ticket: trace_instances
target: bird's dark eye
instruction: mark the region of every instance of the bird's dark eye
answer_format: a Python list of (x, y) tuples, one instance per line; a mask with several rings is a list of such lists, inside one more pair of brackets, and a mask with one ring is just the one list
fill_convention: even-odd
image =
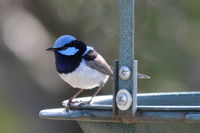
[(68, 47), (64, 50), (63, 48), (63, 50), (59, 50), (58, 52), (64, 55), (71, 56), (76, 55), (74, 54), (78, 54), (76, 53), (80, 50), (75, 47)]
[(70, 46), (64, 45), (63, 47), (57, 48), (57, 50), (65, 50)]

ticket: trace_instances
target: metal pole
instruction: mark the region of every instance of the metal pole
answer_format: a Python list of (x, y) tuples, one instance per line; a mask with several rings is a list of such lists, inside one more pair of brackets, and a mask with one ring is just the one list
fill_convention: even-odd
[(120, 75), (116, 74), (115, 76), (114, 95), (114, 100), (115, 100), (113, 108), (115, 116), (116, 115), (126, 117), (134, 116), (136, 112), (137, 108), (137, 61), (134, 61), (134, 0), (118, 0), (119, 2), (119, 14), (120, 30), (120, 34), (119, 55), (119, 62), (115, 62), (115, 72), (118, 71)]

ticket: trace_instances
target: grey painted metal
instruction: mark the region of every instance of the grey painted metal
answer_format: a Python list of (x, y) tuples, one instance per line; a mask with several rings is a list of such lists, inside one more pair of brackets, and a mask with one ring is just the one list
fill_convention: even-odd
[[(166, 106), (158, 105), (138, 105), (137, 108), (138, 111), (180, 111), (178, 112), (185, 111), (191, 111), (195, 112), (196, 111), (200, 111), (200, 105), (175, 105), (177, 106), (173, 105), (164, 105)], [(113, 107), (113, 105), (109, 105), (97, 104), (94, 103), (89, 105), (85, 104), (87, 105), (78, 106), (77, 104), (73, 104), (71, 105), (71, 109), (81, 109), (98, 110), (107, 110), (112, 111)], [(100, 97), (103, 98), (103, 96)], [(67, 100), (66, 104), (68, 102)]]
[[(119, 64), (118, 69), (119, 69), (124, 66), (128, 67), (131, 71), (131, 75), (130, 79), (126, 80), (124, 80), (120, 78), (118, 78), (118, 87), (115, 88), (119, 91), (121, 89), (125, 89), (129, 91), (133, 97), (132, 98), (132, 107), (125, 111), (117, 110), (115, 108), (116, 114), (120, 117), (129, 117), (134, 116), (135, 112), (136, 112), (137, 102), (137, 86), (133, 84), (137, 82), (137, 76), (134, 72), (134, 47), (134, 0), (118, 0), (119, 4), (119, 12), (120, 32), (120, 36), (119, 55)], [(112, 106), (115, 107), (116, 107), (117, 106)]]
[(136, 102), (138, 102), (137, 99), (137, 95), (138, 81), (138, 62), (139, 61), (135, 60), (133, 62), (133, 80), (131, 81), (133, 81), (132, 96), (132, 115), (134, 116), (137, 110), (138, 103)]
[[(76, 106), (75, 104), (72, 110), (67, 113), (64, 108), (54, 109), (50, 109), (44, 110), (40, 112), (40, 117), (46, 119), (69, 120), (84, 121), (107, 122), (124, 122), (128, 123), (143, 122), (162, 122), (169, 121), (174, 122), (176, 121), (185, 123), (186, 122), (200, 122), (200, 92), (190, 92), (188, 93), (158, 93), (142, 94), (138, 94), (138, 110), (136, 115), (134, 119), (130, 118), (129, 120), (116, 117), (112, 114), (112, 96), (98, 96), (94, 98), (91, 105), (87, 105), (80, 107)], [(87, 101), (89, 97), (84, 98), (79, 98), (75, 100), (79, 101)]]
[(118, 108), (116, 102), (116, 96), (118, 92), (118, 84), (119, 78), (118, 80), (119, 76), (118, 73), (119, 69), (118, 65), (119, 67), (119, 61), (117, 60), (115, 60), (113, 64), (114, 64), (113, 67), (114, 65), (113, 76), (113, 91), (112, 89), (113, 94), (112, 103), (113, 107), (112, 111), (113, 109), (113, 115), (116, 116), (118, 115)]
[[(184, 112), (186, 111), (197, 112), (195, 111), (199, 112), (200, 110), (200, 106), (138, 106), (137, 110), (140, 111), (161, 111), (159, 112), (171, 111)], [(81, 105), (83, 106), (72, 105), (71, 108), (72, 109), (85, 110), (83, 109), (87, 110), (108, 111), (112, 111), (112, 105), (103, 105), (93, 104), (91, 105)], [(56, 115), (56, 111), (58, 114), (60, 111), (66, 109), (64, 108), (60, 108), (56, 109), (49, 109), (41, 111), (40, 114), (41, 116), (45, 115), (49, 115), (49, 112), (52, 113), (52, 110)], [(65, 112), (68, 113), (70, 112)]]
[(120, 66), (123, 65), (130, 67), (132, 67), (132, 62), (134, 59), (134, 0), (118, 0), (119, 2), (119, 13), (120, 31), (120, 45), (119, 50), (120, 50), (119, 54)]
[(105, 122), (107, 123), (101, 122), (84, 122), (80, 121), (79, 124), (85, 133), (198, 133), (200, 132), (200, 128), (199, 123), (191, 123), (173, 122), (150, 122), (152, 123), (146, 122), (137, 123), (131, 124), (117, 123)]
[(116, 122), (127, 123), (132, 124), (130, 123), (145, 122), (168, 122), (166, 121), (173, 122), (185, 122), (196, 123), (196, 122), (200, 123), (200, 114), (199, 110), (194, 111), (188, 110), (182, 111), (184, 110), (178, 111), (177, 110), (171, 111), (145, 111), (138, 111), (135, 118), (133, 120), (132, 118), (128, 119), (120, 119), (117, 117), (112, 116), (112, 111), (104, 110), (93, 110), (83, 109), (85, 110), (80, 109), (76, 109), (66, 112), (65, 108), (55, 108), (57, 109), (52, 109), (42, 110), (40, 113), (40, 117), (44, 119), (64, 120), (72, 120), (81, 121), (100, 122)]

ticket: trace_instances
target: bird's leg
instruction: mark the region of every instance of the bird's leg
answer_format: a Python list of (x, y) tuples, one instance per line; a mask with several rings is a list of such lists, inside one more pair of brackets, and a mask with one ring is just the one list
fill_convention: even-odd
[(83, 102), (79, 104), (79, 106), (83, 104), (90, 104), (90, 103), (92, 100), (99, 92), (104, 86), (104, 82), (101, 82), (98, 88), (97, 89), (97, 90), (91, 97), (89, 101)]
[(96, 92), (92, 95), (90, 101), (89, 99), (88, 104), (90, 104), (90, 103), (94, 97), (95, 97), (104, 86), (104, 83), (101, 83)]
[(78, 96), (79, 94), (80, 96), (81, 91), (82, 93), (84, 89), (80, 89), (77, 93), (70, 98), (67, 104), (67, 107), (69, 107), (71, 103), (74, 103), (72, 100)]

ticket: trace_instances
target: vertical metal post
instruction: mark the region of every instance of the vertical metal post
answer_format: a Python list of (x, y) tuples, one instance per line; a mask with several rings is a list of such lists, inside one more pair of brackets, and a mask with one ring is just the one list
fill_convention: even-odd
[[(130, 73), (130, 77), (128, 78), (124, 78), (120, 76), (117, 74), (115, 76), (114, 96), (116, 102), (114, 102), (114, 111), (115, 115), (126, 117), (134, 116), (135, 113), (137, 108), (137, 61), (134, 61), (134, 0), (118, 0), (119, 2), (119, 10), (120, 30), (120, 36), (119, 57), (119, 62), (115, 62), (115, 72), (117, 71), (118, 73), (122, 70), (120, 69), (124, 69), (123, 72), (127, 73), (129, 67)], [(122, 89), (130, 93), (131, 99), (131, 106), (127, 109), (120, 109), (117, 104), (119, 104), (123, 105), (123, 101), (125, 103), (127, 99), (123, 97), (123, 93), (117, 97), (118, 94), (121, 89), (122, 91)]]

